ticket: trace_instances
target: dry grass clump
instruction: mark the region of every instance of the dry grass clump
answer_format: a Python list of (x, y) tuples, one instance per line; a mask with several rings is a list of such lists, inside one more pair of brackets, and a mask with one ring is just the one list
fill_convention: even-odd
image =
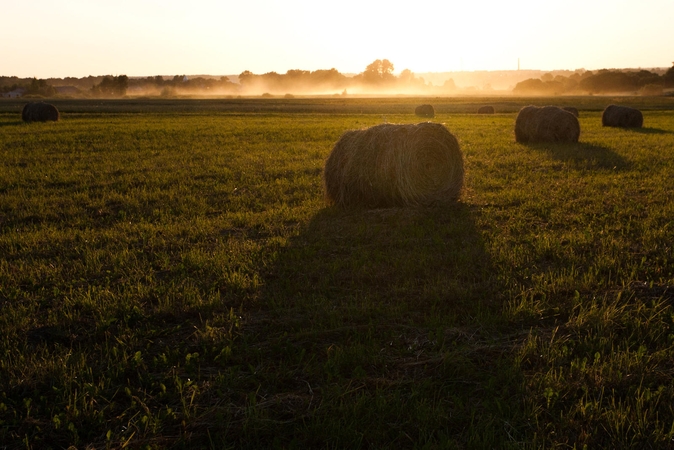
[(428, 206), (449, 203), (457, 200), (463, 185), (464, 173), (463, 156), (456, 138), (441, 124), (427, 122), (416, 124), (382, 124), (370, 128), (345, 132), (336, 143), (326, 161), (323, 175), (326, 203), (344, 207)]
[(43, 102), (30, 102), (23, 107), (22, 114), (22, 120), (26, 122), (36, 122), (57, 121), (61, 118), (58, 110), (54, 105)]
[(602, 116), (602, 125), (612, 127), (635, 128), (641, 128), (643, 125), (643, 115), (641, 111), (637, 109), (625, 106), (609, 105), (604, 109)]
[(573, 114), (558, 107), (552, 106), (539, 107), (533, 106), (528, 106), (521, 109), (516, 119), (515, 128), (516, 141), (521, 143), (534, 142), (578, 142), (580, 131), (580, 126), (578, 120)]
[(424, 104), (419, 106), (415, 108), (415, 115), (420, 116), (418, 117), (433, 118), (435, 117), (435, 113), (434, 108), (432, 105), (428, 104)]
[(564, 110), (569, 112), (578, 118), (579, 116), (579, 112), (577, 108), (569, 106), (565, 106), (567, 107), (563, 107)]
[(494, 114), (495, 112), (495, 110), (493, 106), (482, 106), (478, 109), (477, 113), (480, 114)]

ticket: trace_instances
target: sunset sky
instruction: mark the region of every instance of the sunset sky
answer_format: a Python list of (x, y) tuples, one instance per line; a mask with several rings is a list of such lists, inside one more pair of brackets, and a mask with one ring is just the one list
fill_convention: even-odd
[(464, 70), (515, 70), (520, 57), (521, 69), (577, 69), (670, 67), (674, 58), (674, 0), (570, 0), (549, 3), (541, 0), (392, 2), (361, 0), (343, 0), (339, 2), (248, 0), (163, 0), (33, 0), (29, 1), (7, 0), (2, 1), (0, 35), (0, 74), (40, 78), (113, 74), (135, 76), (188, 74), (235, 75), (247, 70), (257, 73), (295, 69), (311, 70), (335, 68), (343, 73), (361, 73), (374, 59), (390, 59), (398, 72), (406, 68), (418, 73)]

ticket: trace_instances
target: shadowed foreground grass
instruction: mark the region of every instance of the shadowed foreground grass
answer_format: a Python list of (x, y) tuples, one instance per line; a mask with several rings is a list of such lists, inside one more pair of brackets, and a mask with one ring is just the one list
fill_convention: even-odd
[[(60, 123), (22, 125), (15, 115), (0, 115), (0, 427), (0, 442), (7, 448), (331, 448), (670, 448), (674, 437), (673, 217), (674, 115), (671, 111), (646, 111), (644, 130), (603, 129), (599, 112), (582, 112), (580, 144), (524, 146), (513, 141), (514, 114), (437, 116), (459, 138), (466, 160), (466, 189), (458, 205), (426, 209), (340, 210), (323, 206), (320, 174), (324, 159), (343, 130), (381, 123), (380, 114), (307, 115), (301, 114), (65, 115)], [(388, 122), (415, 123), (413, 114), (391, 115)]]

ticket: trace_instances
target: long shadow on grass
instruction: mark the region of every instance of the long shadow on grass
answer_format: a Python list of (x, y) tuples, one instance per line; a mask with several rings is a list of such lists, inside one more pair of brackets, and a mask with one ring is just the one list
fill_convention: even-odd
[(23, 121), (19, 121), (5, 122), (0, 121), (0, 127), (19, 126), (24, 124), (24, 122)]
[(230, 437), (254, 446), (273, 440), (281, 447), (295, 443), (301, 447), (336, 448), (418, 446), (506, 448), (522, 432), (523, 414), (519, 399), (520, 374), (511, 357), (514, 337), (507, 332), (502, 313), (503, 289), (473, 218), (475, 210), (466, 204), (428, 210), (392, 209), (347, 212), (334, 209), (323, 209), (278, 255), (276, 262), (267, 272), (261, 300), (265, 308), (248, 318), (239, 352), (255, 356), (255, 369), (247, 375), (257, 402), (248, 402), (246, 428), (230, 428)]
[(672, 131), (656, 128), (648, 127), (645, 127), (641, 128), (626, 128), (627, 131), (630, 131), (641, 134), (670, 134), (673, 132)]
[(567, 143), (543, 143), (527, 144), (528, 146), (549, 154), (553, 158), (557, 160), (572, 164), (577, 167), (591, 170), (602, 169), (627, 170), (630, 166), (630, 162), (608, 147), (594, 144), (580, 142), (571, 144)]

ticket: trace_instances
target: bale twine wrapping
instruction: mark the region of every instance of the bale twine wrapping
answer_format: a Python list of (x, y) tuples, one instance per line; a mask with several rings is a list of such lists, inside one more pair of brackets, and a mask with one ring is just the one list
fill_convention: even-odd
[(344, 207), (427, 206), (450, 203), (457, 200), (463, 185), (464, 173), (463, 156), (456, 138), (441, 124), (427, 122), (416, 124), (382, 124), (370, 128), (345, 132), (336, 143), (326, 161), (323, 174), (326, 203)]
[(521, 109), (516, 119), (515, 128), (516, 141), (521, 143), (534, 142), (578, 142), (580, 131), (580, 126), (577, 118), (572, 114), (558, 107), (552, 106), (539, 107), (533, 106), (528, 106)]
[(435, 113), (434, 108), (432, 105), (428, 104), (424, 104), (419, 106), (415, 108), (415, 115), (420, 116), (418, 117), (433, 118), (435, 117)]
[(578, 118), (579, 116), (579, 112), (577, 108), (569, 106), (565, 106), (567, 107), (563, 107), (564, 110), (569, 112)]
[(478, 109), (477, 113), (480, 114), (494, 114), (495, 112), (494, 107), (492, 106), (482, 106)]
[(54, 105), (43, 102), (30, 102), (23, 107), (22, 114), (22, 120), (26, 122), (35, 122), (58, 121), (60, 117), (59, 111)]
[(604, 109), (602, 116), (602, 125), (611, 127), (640, 128), (643, 126), (643, 115), (641, 111), (637, 109), (625, 106), (609, 105)]

